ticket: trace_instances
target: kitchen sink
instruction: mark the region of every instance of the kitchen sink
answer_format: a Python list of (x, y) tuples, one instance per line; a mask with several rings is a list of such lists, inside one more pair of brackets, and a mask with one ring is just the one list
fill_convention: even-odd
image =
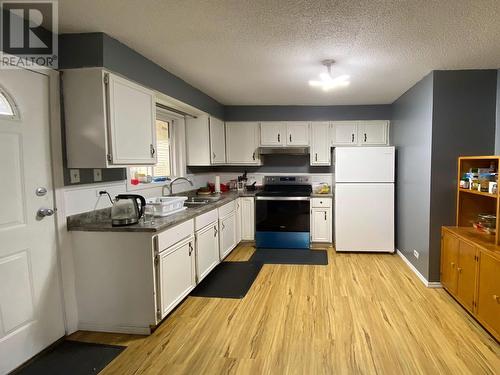
[(219, 200), (221, 198), (219, 197), (188, 197), (188, 198), (185, 202), (184, 200), (184, 205), (189, 207), (191, 206), (193, 207), (205, 205)]

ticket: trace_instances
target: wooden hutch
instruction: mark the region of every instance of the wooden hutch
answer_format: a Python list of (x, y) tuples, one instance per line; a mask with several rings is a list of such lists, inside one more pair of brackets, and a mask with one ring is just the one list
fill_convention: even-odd
[(441, 282), (444, 288), (487, 329), (500, 342), (500, 242), (499, 219), (491, 233), (485, 233), (473, 227), (473, 223), (477, 222), (479, 214), (487, 214), (499, 217), (500, 200), (498, 189), (494, 193), (462, 188), (458, 185), (461, 177), (472, 169), (493, 167), (498, 174), (500, 163), (500, 156), (483, 156), (471, 157), (467, 156), (458, 158), (456, 227), (442, 227), (441, 246)]

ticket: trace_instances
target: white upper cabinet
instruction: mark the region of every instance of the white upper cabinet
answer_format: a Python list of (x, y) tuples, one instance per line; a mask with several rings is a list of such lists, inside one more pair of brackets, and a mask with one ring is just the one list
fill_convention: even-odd
[(258, 149), (260, 141), (259, 122), (226, 122), (226, 142), (227, 160), (228, 164), (251, 165), (260, 165), (260, 161), (258, 153)]
[(388, 143), (388, 139), (387, 135), (388, 131), (388, 121), (361, 121), (358, 125), (358, 130), (359, 144), (374, 145), (385, 145)]
[(210, 138), (209, 119), (208, 115), (201, 115), (195, 118), (191, 117), (187, 117), (185, 121), (186, 147), (186, 154), (187, 165), (194, 166), (207, 166), (211, 165), (210, 142)]
[(329, 122), (311, 122), (311, 135), (310, 158), (310, 165), (331, 165), (331, 148), (329, 134), (330, 126)]
[(154, 92), (144, 87), (99, 68), (65, 70), (63, 74), (63, 88), (68, 167), (73, 168), (98, 168), (121, 167), (128, 165), (154, 165), (156, 161), (156, 148), (155, 129), (156, 113), (155, 106), (156, 102)]
[(286, 122), (286, 146), (309, 146), (309, 122)]
[(374, 145), (388, 145), (388, 132), (389, 122), (384, 120), (374, 120), (372, 121), (333, 121), (331, 124), (331, 146)]
[(286, 126), (285, 122), (260, 122), (261, 142), (261, 146), (281, 146), (285, 144), (286, 130)]
[(332, 146), (343, 145), (357, 145), (357, 133), (358, 121), (334, 121), (331, 125), (331, 138)]
[(194, 118), (190, 117), (186, 118), (186, 133), (187, 165), (192, 166), (207, 166), (215, 164), (224, 164), (226, 160), (224, 122), (214, 117), (210, 117), (205, 114)]
[(210, 146), (211, 152), (210, 154), (211, 164), (224, 164), (226, 161), (225, 138), (225, 129), (224, 122), (214, 117), (210, 117)]

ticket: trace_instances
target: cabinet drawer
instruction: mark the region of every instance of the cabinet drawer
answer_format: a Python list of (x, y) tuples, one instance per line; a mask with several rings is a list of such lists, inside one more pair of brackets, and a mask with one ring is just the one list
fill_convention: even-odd
[(157, 235), (157, 251), (159, 252), (173, 245), (183, 239), (193, 235), (194, 233), (194, 220), (192, 219), (166, 230), (162, 232)]
[(213, 210), (196, 217), (194, 220), (195, 231), (197, 231), (212, 223), (213, 222), (218, 220), (218, 213), (217, 208)]
[(236, 201), (231, 201), (233, 202), (228, 203), (225, 205), (218, 208), (218, 214), (219, 218), (223, 218), (232, 212), (236, 210)]
[(329, 198), (312, 198), (311, 203), (312, 208), (322, 208), (327, 207), (327, 208), (332, 206), (332, 198), (328, 197)]

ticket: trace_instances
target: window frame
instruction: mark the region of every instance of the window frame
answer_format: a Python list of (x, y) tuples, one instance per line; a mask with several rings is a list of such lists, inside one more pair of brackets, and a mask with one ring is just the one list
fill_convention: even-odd
[[(170, 169), (170, 176), (165, 176), (168, 181), (145, 183), (141, 183), (137, 185), (132, 185), (130, 181), (132, 176), (131, 169), (138, 166), (128, 166), (126, 169), (127, 173), (127, 191), (134, 191), (161, 187), (176, 176), (185, 175), (185, 156), (183, 156), (183, 151), (185, 148), (184, 130), (185, 122), (185, 116), (172, 112), (156, 106), (156, 119), (162, 121), (169, 122), (169, 147)], [(155, 167), (153, 166), (145, 166), (148, 167)]]

